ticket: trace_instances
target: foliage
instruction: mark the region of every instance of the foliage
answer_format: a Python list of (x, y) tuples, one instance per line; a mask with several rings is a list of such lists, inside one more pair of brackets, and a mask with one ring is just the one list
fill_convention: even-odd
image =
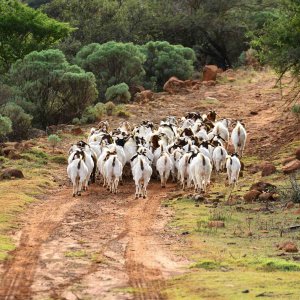
[(111, 101), (110, 101), (105, 104), (106, 112), (107, 115), (110, 116), (112, 115), (116, 107), (116, 105)]
[(297, 181), (296, 175), (292, 175), (289, 177), (289, 181), (287, 185), (279, 190), (281, 198), (285, 201), (291, 201), (295, 203), (300, 203), (300, 187), (299, 178)]
[(108, 87), (124, 82), (129, 85), (141, 83), (140, 82), (144, 74), (143, 63), (145, 61), (145, 57), (141, 52), (137, 46), (131, 43), (121, 43), (112, 41), (102, 44), (93, 43), (84, 47), (77, 53), (75, 61), (81, 67), (87, 71), (93, 72), (97, 78), (100, 95), (103, 95)]
[(115, 115), (122, 118), (129, 118), (131, 114), (127, 111), (125, 106), (123, 105), (117, 105), (115, 108), (114, 112), (112, 113)]
[(35, 51), (25, 56), (23, 60), (17, 61), (10, 70), (9, 77), (10, 83), (19, 87), (21, 96), (32, 104), (33, 125), (44, 128), (49, 125), (68, 122), (81, 115), (82, 111), (96, 99), (97, 93), (95, 78), (92, 73), (86, 72), (77, 66), (69, 64), (60, 50), (44, 50), (39, 52)]
[(269, 64), (278, 72), (280, 80), (285, 73), (291, 72), (295, 81), (295, 85), (286, 99), (289, 103), (299, 98), (300, 86), (300, 59), (300, 2), (297, 0), (280, 0), (280, 6), (266, 24), (262, 30), (256, 32), (256, 36), (252, 42), (253, 46), (260, 50), (260, 57), (263, 62)]
[(131, 97), (130, 93), (129, 92), (129, 88), (127, 84), (125, 83), (121, 83), (117, 85), (115, 85), (110, 87), (106, 90), (105, 97), (107, 101), (112, 101), (115, 103), (128, 103)]
[(0, 1), (0, 38), (1, 42), (0, 47), (0, 72), (7, 71), (13, 62), (23, 57), (27, 54), (35, 50), (42, 50), (54, 45), (69, 34), (73, 30), (69, 25), (50, 18), (42, 12), (29, 7), (16, 0)]
[(300, 118), (300, 104), (294, 104), (291, 109), (292, 113), (297, 117)]
[(146, 55), (147, 58), (144, 66), (146, 73), (146, 77), (147, 85), (153, 88), (153, 84), (161, 89), (164, 84), (171, 76), (175, 76), (183, 80), (191, 78), (194, 70), (193, 64), (196, 59), (194, 51), (192, 49), (178, 45), (172, 45), (165, 41), (162, 42), (158, 41), (156, 42), (150, 42), (143, 46), (141, 48)]
[(4, 137), (12, 131), (12, 123), (10, 119), (8, 117), (0, 115), (0, 139), (4, 138)]
[(2, 114), (8, 117), (12, 122), (12, 132), (7, 136), (12, 140), (20, 140), (28, 138), (28, 133), (31, 128), (31, 126), (32, 116), (26, 113), (25, 112), (22, 107), (21, 107), (15, 103), (11, 102), (9, 102), (4, 106), (2, 110)]
[(52, 134), (48, 136), (48, 141), (50, 145), (52, 147), (53, 153), (55, 148), (61, 141), (61, 140), (59, 136), (55, 134)]

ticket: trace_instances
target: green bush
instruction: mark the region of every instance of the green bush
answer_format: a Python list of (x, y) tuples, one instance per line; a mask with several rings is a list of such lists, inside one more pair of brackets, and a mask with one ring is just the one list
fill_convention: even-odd
[(292, 113), (298, 118), (300, 118), (300, 104), (294, 104), (291, 109)]
[(100, 103), (100, 102), (94, 106), (90, 106), (85, 109), (83, 113), (81, 118), (74, 118), (71, 122), (75, 125), (92, 123), (98, 121), (100, 121), (104, 114), (105, 116), (106, 112), (106, 107), (104, 103)]
[(194, 68), (193, 64), (196, 60), (195, 52), (190, 48), (184, 47), (180, 45), (172, 45), (165, 41), (157, 41), (155, 42), (149, 42), (145, 45), (141, 46), (141, 49), (146, 56), (146, 60), (144, 64), (144, 68), (146, 72), (146, 84), (147, 88), (155, 88), (156, 85), (159, 90), (161, 90), (164, 84), (170, 77), (175, 76), (181, 80), (185, 80), (191, 78), (193, 74)]
[(52, 148), (53, 153), (55, 148), (61, 141), (61, 140), (58, 135), (54, 134), (48, 136), (48, 141), (51, 147), (52, 147)]
[(99, 92), (101, 96), (104, 95), (105, 91), (110, 87), (124, 82), (129, 85), (139, 84), (142, 80), (145, 73), (143, 66), (145, 59), (145, 55), (140, 50), (140, 48), (132, 43), (124, 43), (112, 41), (102, 44), (93, 43), (83, 47), (77, 54), (75, 60), (76, 63), (85, 70), (94, 73), (97, 79)]
[(51, 161), (58, 164), (67, 164), (67, 158), (65, 156), (57, 155), (58, 156), (54, 156), (50, 158)]
[(0, 140), (4, 138), (8, 134), (12, 131), (12, 123), (10, 119), (8, 117), (0, 115)]
[(111, 101), (110, 101), (105, 104), (106, 114), (109, 116), (111, 116), (113, 113), (116, 107), (116, 105)]
[(111, 101), (115, 103), (128, 103), (131, 97), (130, 93), (129, 92), (129, 88), (127, 84), (125, 83), (121, 83), (117, 85), (115, 85), (110, 87), (106, 90), (105, 97), (107, 101)]
[(49, 125), (69, 122), (73, 119), (80, 116), (86, 107), (92, 104), (97, 97), (96, 80), (93, 74), (85, 71), (76, 65), (70, 65), (61, 51), (56, 49), (51, 49), (38, 52), (35, 51), (25, 56), (23, 60), (18, 60), (11, 68), (8, 76), (11, 85), (19, 86), (20, 96), (27, 104), (31, 104), (30, 112), (33, 116), (33, 126), (44, 128)]
[(130, 117), (130, 113), (127, 111), (125, 106), (123, 105), (117, 105), (115, 108), (115, 109), (113, 114), (119, 117), (125, 118), (129, 118)]
[(8, 117), (12, 120), (12, 132), (8, 135), (9, 139), (14, 140), (20, 140), (28, 138), (28, 133), (31, 128), (31, 126), (32, 116), (26, 113), (25, 112), (22, 107), (12, 102), (11, 102), (7, 104), (3, 107), (2, 114)]

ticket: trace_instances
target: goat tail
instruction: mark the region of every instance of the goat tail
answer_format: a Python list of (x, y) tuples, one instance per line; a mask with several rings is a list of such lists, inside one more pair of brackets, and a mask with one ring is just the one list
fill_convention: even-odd
[(77, 167), (78, 171), (79, 170), (81, 166), (81, 163), (82, 159), (80, 157)]
[(221, 149), (221, 154), (223, 157), (223, 149), (221, 147), (220, 151)]
[(142, 171), (144, 171), (144, 165), (143, 160), (140, 160), (140, 166)]
[(205, 156), (203, 154), (202, 157), (202, 161), (204, 167), (206, 164)]
[(166, 167), (167, 164), (167, 157), (165, 155), (165, 160), (164, 161)]
[(112, 166), (115, 167), (116, 157), (113, 158)]

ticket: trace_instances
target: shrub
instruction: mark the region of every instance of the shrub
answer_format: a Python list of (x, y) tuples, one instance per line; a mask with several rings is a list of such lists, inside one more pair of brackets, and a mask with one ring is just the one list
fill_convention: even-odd
[(117, 85), (115, 85), (110, 87), (106, 90), (105, 97), (107, 101), (112, 101), (115, 103), (128, 103), (131, 97), (128, 85), (125, 83), (121, 83)]
[(79, 118), (74, 118), (71, 122), (75, 125), (92, 123), (96, 121), (100, 121), (103, 116), (106, 112), (106, 107), (104, 103), (100, 103), (100, 102), (94, 106), (90, 106), (85, 109), (80, 120)]
[(123, 105), (117, 105), (114, 111), (114, 115), (119, 116), (117, 117), (128, 118), (130, 117), (130, 113), (127, 111), (125, 106)]
[(26, 113), (25, 112), (20, 106), (12, 102), (9, 102), (3, 109), (3, 115), (7, 116), (8, 117), (12, 120), (12, 132), (7, 136), (12, 140), (20, 140), (28, 138), (28, 133), (31, 128), (31, 126), (32, 116)]
[(54, 156), (50, 158), (51, 161), (58, 164), (67, 164), (67, 158), (65, 156), (57, 155), (58, 156)]
[(49, 143), (52, 148), (52, 152), (54, 152), (55, 147), (61, 142), (61, 139), (55, 134), (51, 134), (53, 135), (49, 135), (48, 140)]
[(83, 47), (76, 55), (75, 62), (81, 67), (87, 71), (93, 72), (97, 78), (100, 95), (103, 96), (108, 87), (124, 82), (129, 85), (139, 84), (143, 78), (145, 72), (143, 68), (143, 64), (145, 60), (145, 55), (140, 50), (140, 48), (132, 43), (124, 43), (112, 41), (102, 44), (93, 43)]
[(300, 104), (294, 104), (291, 109), (292, 113), (298, 118), (300, 119)]
[(16, 62), (12, 67), (9, 73), (9, 77), (10, 83), (19, 87), (21, 97), (34, 105), (32, 106), (33, 123), (35, 126), (44, 128), (49, 125), (53, 124), (66, 123), (79, 116), (82, 111), (88, 106), (93, 103), (97, 96), (96, 82), (94, 74), (85, 71), (76, 65), (70, 65), (62, 52), (56, 49), (51, 49), (38, 52), (34, 51), (24, 57), (24, 59)]
[(110, 116), (112, 115), (114, 111), (116, 106), (113, 102), (110, 101), (105, 104), (106, 112), (107, 115)]
[(0, 115), (0, 141), (3, 138), (12, 131), (12, 123), (10, 119), (8, 117)]
[(292, 201), (295, 203), (300, 203), (300, 184), (297, 180), (295, 175), (290, 175), (289, 180), (289, 181), (285, 186), (278, 190), (281, 197), (284, 201)]
[(170, 77), (175, 76), (180, 79), (185, 80), (191, 78), (193, 74), (194, 69), (193, 64), (196, 60), (195, 52), (190, 48), (184, 47), (180, 45), (172, 45), (165, 41), (158, 41), (154, 42), (149, 42), (145, 45), (141, 46), (142, 51), (146, 56), (146, 60), (144, 64), (144, 68), (146, 72), (146, 79), (148, 88), (152, 88), (157, 85), (158, 89), (162, 89), (163, 85)]

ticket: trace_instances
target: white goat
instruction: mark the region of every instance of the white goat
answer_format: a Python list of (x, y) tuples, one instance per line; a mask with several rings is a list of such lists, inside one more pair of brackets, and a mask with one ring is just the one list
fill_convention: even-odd
[(104, 164), (105, 174), (107, 183), (111, 193), (115, 193), (116, 194), (118, 190), (118, 184), (120, 179), (122, 175), (122, 171), (123, 167), (121, 161), (119, 160), (117, 155), (110, 155), (109, 157)]
[(210, 184), (210, 179), (212, 170), (212, 166), (209, 158), (201, 153), (199, 153), (192, 161), (190, 167), (190, 171), (191, 177), (194, 183), (195, 189), (196, 192), (200, 192), (202, 189), (205, 193), (206, 191), (207, 185)]
[(234, 147), (236, 154), (237, 152), (240, 156), (241, 157), (243, 156), (243, 152), (245, 147), (247, 136), (247, 135), (246, 131), (243, 125), (238, 121), (235, 127), (232, 132), (231, 137), (232, 143)]
[(83, 154), (78, 154), (75, 159), (68, 165), (67, 170), (68, 177), (71, 179), (73, 186), (73, 196), (74, 198), (76, 194), (80, 197), (81, 193), (82, 186), (86, 179), (88, 175), (88, 169), (83, 160)]
[(241, 164), (239, 159), (235, 154), (231, 156), (227, 156), (226, 164), (227, 172), (228, 179), (229, 185), (234, 184), (232, 185), (236, 185), (238, 181), (240, 169), (241, 169)]
[(165, 151), (163, 151), (158, 159), (156, 163), (156, 168), (160, 176), (161, 184), (162, 188), (166, 187), (166, 183), (169, 177), (171, 171), (173, 167), (173, 164), (169, 154)]
[(213, 153), (212, 158), (214, 166), (217, 172), (223, 171), (226, 164), (226, 162), (227, 152), (225, 148), (221, 146), (217, 146), (214, 150)]
[(152, 169), (145, 156), (138, 154), (134, 159), (132, 162), (132, 170), (133, 178), (135, 182), (136, 190), (135, 194), (135, 198), (141, 197), (146, 198), (147, 194), (147, 187), (152, 175)]

